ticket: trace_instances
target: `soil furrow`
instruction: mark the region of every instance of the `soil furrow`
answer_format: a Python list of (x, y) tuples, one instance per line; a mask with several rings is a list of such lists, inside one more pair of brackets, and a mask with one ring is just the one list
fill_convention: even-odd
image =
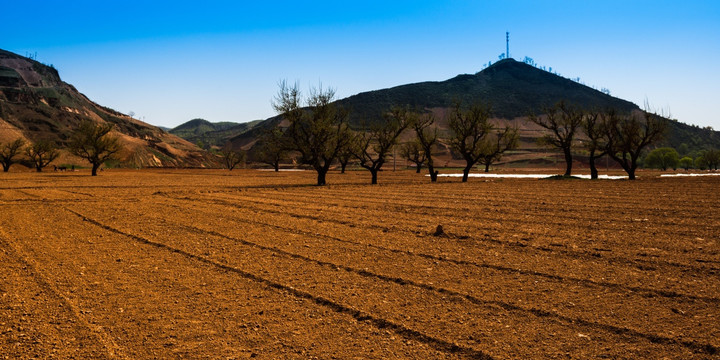
[(65, 209), (85, 221), (109, 231), (122, 235), (144, 244), (182, 255), (188, 258), (213, 266), (219, 269), (235, 273), (247, 279), (252, 280), (270, 287), (285, 291), (294, 296), (311, 300), (319, 305), (325, 306), (336, 312), (350, 315), (358, 321), (367, 321), (380, 329), (388, 329), (404, 337), (426, 343), (442, 351), (458, 354), (476, 359), (492, 359), (492, 357), (481, 351), (451, 343), (445, 340), (434, 337), (382, 318), (379, 318), (323, 297), (299, 290), (291, 286), (285, 285), (231, 266), (225, 265), (202, 256), (172, 247), (162, 243), (149, 240), (142, 237), (127, 233), (97, 221), (71, 209)]
[[(166, 224), (174, 229), (182, 228), (185, 233), (194, 232), (202, 235), (207, 234), (245, 245), (307, 262), (334, 269), (340, 269), (366, 277), (394, 283), (405, 286), (411, 286), (435, 292), (439, 294), (461, 297), (474, 304), (483, 306), (494, 305), (509, 311), (524, 312), (539, 317), (549, 317), (563, 322), (577, 324), (598, 331), (598, 330), (621, 335), (642, 338), (658, 344), (679, 344), (695, 351), (700, 351), (712, 354), (718, 350), (713, 344), (706, 344), (694, 341), (685, 341), (654, 334), (645, 333), (629, 328), (599, 323), (576, 317), (571, 317), (538, 308), (527, 308), (503, 301), (482, 299), (469, 294), (401, 277), (386, 275), (329, 261), (320, 260), (314, 257), (303, 256), (296, 253), (283, 250), (276, 247), (268, 246), (206, 229), (178, 224)], [(565, 281), (561, 278), (554, 280)]]
[[(348, 213), (356, 213), (369, 211), (385, 213), (395, 219), (402, 219), (407, 222), (413, 219), (427, 217), (444, 218), (444, 223), (458, 222), (457, 214), (473, 211), (472, 221), (478, 224), (496, 223), (501, 221), (505, 224), (511, 223), (514, 228), (523, 227), (530, 228), (539, 225), (553, 229), (553, 237), (561, 238), (564, 234), (557, 234), (557, 228), (574, 228), (577, 224), (592, 223), (596, 227), (601, 228), (605, 225), (611, 225), (616, 228), (616, 232), (621, 231), (629, 235), (637, 233), (638, 222), (644, 222), (644, 217), (649, 215), (644, 212), (642, 216), (635, 214), (628, 214), (628, 218), (621, 221), (626, 224), (623, 229), (618, 227), (618, 219), (607, 219), (595, 217), (581, 217), (567, 214), (578, 213), (577, 209), (559, 210), (565, 213), (561, 216), (555, 213), (544, 218), (542, 214), (551, 210), (558, 212), (557, 208), (537, 209), (532, 210), (533, 217), (529, 219), (527, 212), (514, 212), (500, 201), (496, 204), (503, 207), (502, 213), (497, 212), (496, 205), (482, 209), (474, 208), (459, 209), (455, 208), (442, 208), (443, 212), (434, 206), (420, 205), (405, 205), (389, 204), (387, 199), (374, 201), (377, 207), (368, 206), (366, 199), (360, 198), (350, 202), (353, 206), (343, 206), (333, 203), (323, 203), (323, 209), (317, 206), (317, 202), (307, 202), (295, 199), (288, 201), (278, 199), (244, 195), (242, 196), (232, 196), (235, 201), (250, 201), (268, 206), (297, 208), (309, 210), (320, 210), (327, 216), (346, 217)], [(659, 222), (655, 221), (647, 227), (655, 227), (672, 226), (670, 230), (663, 231), (667, 235), (689, 237), (709, 233), (717, 233), (720, 228), (720, 223), (709, 222), (704, 227), (702, 232), (693, 231), (694, 229), (683, 228), (678, 230), (673, 230), (680, 217), (676, 214), (673, 221)], [(590, 213), (612, 213), (614, 209), (604, 209), (595, 211), (584, 209), (583, 214)], [(652, 218), (668, 219), (667, 213), (662, 212)], [(520, 230), (529, 235), (537, 235), (536, 231)], [(418, 211), (421, 207), (429, 210), (425, 212)], [(681, 218), (690, 219), (693, 215), (688, 215)]]
[(53, 297), (59, 300), (62, 304), (64, 309), (67, 309), (75, 319), (93, 335), (105, 351), (105, 355), (109, 358), (113, 358), (126, 359), (122, 349), (112, 338), (111, 336), (100, 327), (91, 325), (77, 306), (48, 281), (43, 273), (39, 264), (20, 252), (16, 246), (12, 244), (6, 234), (5, 235), (0, 228), (0, 244), (19, 262), (26, 268), (40, 288), (44, 290), (45, 294)]
[[(521, 274), (537, 276), (555, 280), (575, 282), (585, 284), (645, 293), (672, 298), (683, 298), (706, 301), (720, 304), (720, 299), (711, 297), (688, 294), (669, 290), (653, 289), (636, 286), (631, 286), (610, 282), (568, 277), (539, 271), (531, 271), (507, 266), (495, 265), (451, 258), (447, 256), (439, 256), (423, 253), (389, 248), (372, 244), (348, 240), (328, 235), (322, 235), (322, 237), (335, 241), (370, 247), (391, 252), (423, 257), (430, 259), (455, 263), (461, 265), (470, 265), (483, 268), (488, 268)], [(317, 233), (294, 229), (266, 222), (241, 218), (240, 221), (271, 227), (290, 232), (294, 232), (310, 236), (321, 236)], [(597, 256), (570, 251), (564, 252), (560, 249), (546, 249), (538, 248), (533, 250), (549, 252), (586, 260), (597, 261)], [(637, 262), (646, 262), (642, 260), (625, 260), (606, 256), (603, 260), (612, 263), (620, 263), (635, 266)], [(480, 240), (502, 244), (506, 244), (523, 249), (530, 246), (520, 243), (511, 243), (486, 237)], [(683, 270), (690, 269), (694, 271), (704, 272), (694, 268), (676, 264), (646, 261), (652, 265), (677, 267)], [(231, 202), (218, 201), (218, 205), (234, 207), (241, 209), (246, 209)], [(278, 210), (256, 209), (257, 210), (287, 216), (289, 215)], [(208, 202), (201, 199), (183, 198), (177, 198), (176, 200), (194, 201), (204, 203)], [(299, 216), (297, 217), (313, 220), (320, 220), (315, 216)], [(321, 220), (346, 225), (346, 223), (323, 218)]]

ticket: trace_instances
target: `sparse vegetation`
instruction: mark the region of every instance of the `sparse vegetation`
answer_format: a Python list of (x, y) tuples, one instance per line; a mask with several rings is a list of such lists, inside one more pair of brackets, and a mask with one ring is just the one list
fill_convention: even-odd
[(602, 114), (596, 111), (586, 111), (582, 121), (581, 126), (587, 139), (585, 143), (585, 148), (588, 152), (589, 165), (591, 172), (591, 179), (598, 179), (599, 176), (596, 164), (596, 160), (607, 154), (607, 142), (604, 135), (605, 133), (605, 122)]
[(39, 140), (25, 148), (25, 152), (35, 168), (37, 172), (42, 172), (42, 170), (59, 156), (59, 152), (55, 144), (47, 140)]
[(501, 130), (497, 130), (494, 134), (490, 134), (481, 142), (481, 156), (479, 160), (479, 164), (484, 165), (486, 173), (489, 172), (490, 166), (494, 163), (500, 160), (505, 152), (517, 148), (518, 144), (518, 129), (510, 126), (508, 126)]
[(635, 114), (621, 115), (613, 110), (607, 112), (605, 120), (606, 121), (605, 134), (607, 141), (607, 149), (608, 155), (616, 161), (627, 173), (630, 180), (635, 180), (635, 172), (638, 166), (638, 161), (643, 151), (650, 145), (661, 139), (666, 129), (666, 123), (662, 121), (659, 117), (646, 111), (639, 115)]
[(341, 169), (341, 173), (344, 174), (348, 165), (354, 157), (353, 152), (352, 146), (348, 146), (343, 149), (338, 156), (338, 161), (340, 165)]
[(400, 108), (394, 108), (390, 113), (386, 115), (386, 120), (384, 124), (373, 124), (368, 131), (358, 133), (356, 140), (356, 146), (354, 146), (354, 155), (359, 161), (359, 165), (371, 173), (371, 184), (377, 184), (377, 176), (391, 150), (396, 145), (398, 136), (411, 124), (411, 117), (407, 109)]
[(91, 176), (97, 176), (97, 171), (104, 162), (113, 159), (116, 153), (121, 150), (121, 146), (118, 137), (109, 134), (115, 125), (111, 124), (100, 124), (89, 121), (84, 121), (73, 134), (68, 144), (68, 148), (71, 153), (86, 160), (91, 163)]
[(2, 163), (3, 169), (4, 172), (8, 172), (11, 165), (16, 162), (16, 158), (22, 151), (26, 143), (24, 139), (18, 138), (13, 141), (3, 145), (0, 149), (0, 163)]
[(415, 118), (413, 122), (413, 127), (415, 131), (417, 141), (422, 149), (428, 169), (431, 180), (431, 182), (437, 182), (438, 172), (434, 166), (433, 151), (438, 141), (438, 132), (437, 128), (433, 126), (435, 122), (435, 117), (431, 112), (426, 114), (420, 115), (414, 114)]
[(230, 171), (231, 171), (238, 165), (246, 161), (246, 152), (239, 150), (234, 150), (232, 144), (228, 142), (220, 151), (224, 166)]
[(490, 114), (490, 107), (477, 103), (473, 105), (467, 110), (462, 110), (460, 102), (457, 102), (451, 111), (448, 123), (452, 133), (450, 140), (451, 147), (456, 152), (465, 160), (466, 164), (463, 170), (462, 182), (467, 182), (469, 173), (472, 168), (483, 156), (483, 141), (492, 129), (492, 125), (488, 121)]
[(278, 127), (274, 127), (265, 131), (258, 140), (257, 148), (253, 147), (255, 160), (271, 166), (277, 173), (279, 170), (280, 162), (286, 157), (288, 150), (288, 141), (282, 129)]
[(425, 153), (419, 140), (415, 139), (414, 140), (403, 143), (400, 149), (400, 153), (403, 158), (415, 164), (416, 168), (416, 173), (420, 174), (422, 165), (426, 162), (427, 158)]
[(306, 101), (307, 109), (301, 108), (302, 98), (298, 85), (289, 86), (284, 80), (280, 85), (279, 91), (273, 102), (273, 108), (291, 123), (286, 131), (291, 149), (299, 153), (301, 162), (312, 166), (317, 173), (317, 185), (321, 186), (326, 184), (326, 175), (334, 161), (338, 158), (339, 154), (351, 144), (352, 136), (346, 120), (348, 112), (333, 101), (336, 92), (332, 89), (312, 88)]
[(566, 164), (566, 168), (564, 176), (569, 177), (572, 171), (572, 148), (574, 144), (575, 136), (577, 129), (581, 126), (584, 117), (582, 111), (578, 108), (568, 104), (564, 101), (560, 101), (553, 107), (547, 107), (542, 109), (545, 116), (537, 116), (533, 114), (529, 115), (529, 120), (545, 129), (550, 131), (551, 133), (540, 138), (540, 143), (559, 148), (563, 153)]

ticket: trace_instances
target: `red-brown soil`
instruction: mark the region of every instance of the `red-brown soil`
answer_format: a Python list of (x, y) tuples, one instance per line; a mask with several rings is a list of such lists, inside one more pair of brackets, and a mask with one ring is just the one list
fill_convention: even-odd
[[(330, 173), (327, 187), (314, 187), (314, 172), (277, 173), (256, 171), (184, 170), (115, 171), (91, 177), (86, 173), (0, 173), (0, 358), (289, 358), (354, 359), (429, 358), (544, 359), (563, 358), (700, 359), (720, 357), (720, 177), (660, 178), (649, 172), (636, 181), (473, 179), (464, 184), (453, 178), (441, 178), (437, 184), (409, 171), (380, 173), (380, 185), (370, 186), (368, 172)], [(443, 225), (444, 235), (434, 236), (437, 225)]]

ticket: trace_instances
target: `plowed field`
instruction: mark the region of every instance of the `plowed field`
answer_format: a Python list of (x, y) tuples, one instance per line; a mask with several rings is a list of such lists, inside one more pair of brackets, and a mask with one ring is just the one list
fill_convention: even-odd
[[(266, 358), (377, 359), (410, 358), (550, 359), (555, 358), (695, 359), (720, 358), (720, 177), (661, 178), (648, 174), (636, 181), (536, 180), (528, 179), (460, 180), (443, 178), (436, 184), (411, 172), (381, 172), (380, 185), (370, 186), (368, 172), (330, 173), (327, 187), (314, 187), (314, 172), (277, 173), (256, 171), (145, 170), (141, 171), (107, 171), (94, 178), (85, 173), (0, 173), (0, 358)], [(438, 224), (445, 234), (435, 235)]]

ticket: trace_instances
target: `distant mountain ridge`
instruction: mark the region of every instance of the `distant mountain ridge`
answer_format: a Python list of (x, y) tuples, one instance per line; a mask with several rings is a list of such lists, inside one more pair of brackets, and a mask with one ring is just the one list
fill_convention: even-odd
[[(71, 134), (82, 121), (89, 121), (114, 124), (113, 133), (120, 138), (122, 149), (119, 155), (119, 165), (133, 167), (188, 167), (214, 167), (218, 165), (217, 158), (183, 139), (163, 131), (159, 128), (95, 103), (79, 92), (73, 86), (62, 81), (56, 69), (33, 60), (4, 50), (0, 50), (0, 142), (11, 141), (18, 137), (34, 142), (42, 139), (55, 142), (63, 150)], [(58, 162), (71, 162), (80, 164), (82, 160), (74, 158), (64, 150)]]
[(193, 119), (172, 129), (166, 130), (170, 133), (196, 144), (202, 145), (204, 148), (221, 147), (231, 139), (245, 133), (263, 120), (257, 120), (244, 123), (226, 122), (216, 122), (214, 123), (204, 119)]

